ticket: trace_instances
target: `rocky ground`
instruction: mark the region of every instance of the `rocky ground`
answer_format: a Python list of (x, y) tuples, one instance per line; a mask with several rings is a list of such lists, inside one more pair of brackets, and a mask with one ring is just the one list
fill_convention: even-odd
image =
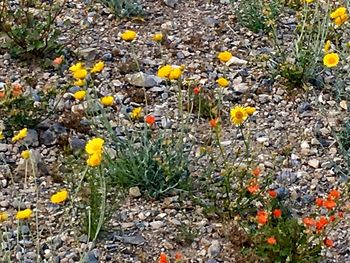
[[(113, 94), (119, 104), (114, 110), (115, 123), (131, 108), (144, 104), (131, 56), (133, 47), (119, 38), (119, 33), (129, 28), (139, 33), (133, 46), (142, 68), (147, 75), (146, 87), (150, 103), (148, 110), (155, 115), (160, 126), (171, 129), (175, 122), (175, 93), (154, 77), (158, 67), (165, 63), (186, 66), (185, 77), (194, 81), (209, 89), (215, 89), (215, 80), (226, 71), (216, 58), (218, 52), (229, 49), (237, 59), (229, 67), (227, 76), (234, 84), (224, 92), (224, 105), (230, 107), (238, 103), (256, 107), (257, 113), (249, 124), (254, 142), (260, 150), (256, 157), (262, 169), (271, 169), (277, 162), (281, 164), (276, 171), (276, 179), (273, 186), (290, 197), (295, 213), (304, 215), (316, 197), (327, 192), (348, 179), (342, 174), (343, 162), (332, 132), (338, 129), (348, 112), (346, 107), (334, 99), (331, 86), (326, 84), (322, 91), (316, 87), (311, 87), (311, 92), (290, 92), (278, 81), (271, 80), (266, 71), (266, 63), (260, 58), (273, 52), (267, 37), (262, 34), (255, 34), (239, 25), (228, 1), (166, 1), (154, 0), (144, 2), (148, 15), (144, 19), (116, 20), (109, 10), (97, 3), (73, 0), (68, 3), (58, 21), (58, 26), (65, 28), (63, 21), (69, 18), (71, 30), (62, 35), (60, 41), (69, 43), (67, 47), (77, 54), (76, 58), (67, 56), (67, 66), (80, 59), (90, 65), (100, 59), (105, 60), (106, 68), (97, 80), (97, 92), (102, 95)], [(229, 227), (230, 222), (205, 217), (201, 207), (188, 200), (183, 200), (177, 195), (158, 201), (146, 199), (142, 193), (133, 192), (119, 203), (108, 226), (84, 262), (156, 262), (161, 250), (172, 256), (179, 250), (189, 262), (240, 262), (228, 237), (238, 233)], [(0, 209), (13, 214), (18, 207), (31, 207), (40, 211), (38, 218), (42, 235), (41, 252), (49, 262), (78, 262), (80, 253), (86, 251), (89, 245), (86, 236), (70, 231), (58, 237), (57, 230), (64, 226), (63, 209), (49, 203), (49, 196), (57, 189), (64, 187), (65, 183), (60, 179), (63, 153), (59, 138), (63, 138), (74, 149), (83, 148), (87, 137), (83, 125), (74, 126), (68, 117), (78, 113), (82, 106), (73, 100), (69, 94), (64, 94), (57, 107), (55, 114), (30, 132), (26, 140), (30, 147), (40, 153), (37, 157), (39, 171), (40, 197), (38, 204), (32, 201), (36, 198), (34, 181), (29, 180), (27, 185), (23, 185), (24, 165), (19, 155), (21, 149), (8, 138), (0, 143), (0, 158), (7, 161), (0, 164)], [(44, 69), (33, 64), (27, 65), (12, 59), (7, 53), (0, 55), (0, 82), (19, 82), (28, 90), (41, 90), (51, 85), (58, 89), (70, 81), (68, 74), (52, 69)], [(344, 220), (332, 233), (335, 238), (335, 247), (327, 252), (327, 262), (350, 262), (348, 220)], [(20, 230), (24, 235), (16, 254), (18, 262), (34, 262), (35, 254), (29, 228), (24, 224)], [(167, 37), (160, 56), (159, 49), (150, 39), (151, 35), (159, 31), (164, 32)], [(207, 120), (201, 120), (200, 124), (189, 132), (200, 141), (207, 133)], [(9, 228), (5, 234), (15, 245), (17, 230)], [(224, 141), (232, 140), (233, 130), (226, 129)], [(286, 28), (294, 22), (292, 14), (287, 20)], [(32, 85), (24, 80), (28, 78), (37, 80)], [(287, 157), (282, 150), (287, 147), (291, 150)], [(169, 118), (163, 119), (165, 111)]]

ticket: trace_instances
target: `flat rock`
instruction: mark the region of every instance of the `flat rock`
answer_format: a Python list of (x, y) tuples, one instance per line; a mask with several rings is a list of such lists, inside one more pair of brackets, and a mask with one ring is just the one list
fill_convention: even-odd
[(156, 86), (162, 82), (163, 80), (160, 78), (154, 75), (147, 74), (142, 72), (138, 72), (138, 73), (131, 74), (127, 74), (125, 77), (128, 82), (132, 85), (139, 87), (143, 87), (148, 88)]

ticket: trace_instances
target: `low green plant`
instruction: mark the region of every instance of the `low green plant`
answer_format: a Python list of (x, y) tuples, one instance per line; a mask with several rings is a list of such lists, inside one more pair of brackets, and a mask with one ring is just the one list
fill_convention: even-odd
[(142, 4), (138, 1), (140, 0), (100, 0), (103, 4), (112, 10), (114, 14), (118, 17), (126, 17), (143, 16), (145, 13), (143, 9)]
[(14, 58), (29, 59), (38, 58), (42, 58), (59, 54), (62, 47), (57, 40), (60, 34), (60, 30), (55, 25), (56, 19), (60, 14), (67, 0), (59, 4), (57, 2), (53, 1), (46, 2), (34, 0), (25, 0), (23, 1), (19, 1), (19, 6), (15, 7), (11, 6), (11, 1), (3, 1), (0, 5), (0, 31), (7, 36), (5, 47)]
[(346, 120), (341, 131), (337, 134), (336, 138), (339, 145), (340, 150), (347, 164), (348, 170), (343, 172), (345, 176), (349, 176), (350, 174), (350, 129), (350, 120)]

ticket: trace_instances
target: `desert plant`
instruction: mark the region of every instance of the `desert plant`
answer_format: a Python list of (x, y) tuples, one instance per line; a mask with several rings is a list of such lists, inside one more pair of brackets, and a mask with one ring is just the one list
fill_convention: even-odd
[(100, 0), (104, 5), (111, 9), (114, 14), (118, 17), (127, 17), (138, 16), (142, 16), (144, 15), (144, 11), (142, 6), (139, 0)]

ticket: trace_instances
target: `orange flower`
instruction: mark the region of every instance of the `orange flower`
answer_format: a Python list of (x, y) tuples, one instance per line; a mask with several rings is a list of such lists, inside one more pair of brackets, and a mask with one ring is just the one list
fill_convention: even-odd
[(0, 99), (4, 98), (5, 96), (5, 92), (0, 92)]
[(263, 224), (262, 225), (267, 223), (268, 219), (268, 215), (266, 211), (258, 211), (257, 214), (257, 221), (259, 224)]
[(316, 222), (314, 219), (309, 217), (305, 217), (303, 220), (303, 223), (307, 226), (313, 226), (317, 223)]
[(315, 202), (317, 206), (321, 207), (322, 205), (323, 207), (324, 200), (320, 198), (316, 198)]
[(145, 122), (150, 125), (153, 125), (155, 122), (155, 117), (153, 115), (149, 115), (145, 117)]
[(256, 177), (258, 177), (260, 175), (260, 171), (259, 167), (257, 167), (252, 170), (252, 174)]
[(325, 226), (329, 223), (327, 219), (323, 216), (316, 222), (316, 229), (319, 230), (323, 230)]
[(218, 118), (216, 118), (211, 120), (210, 119), (209, 123), (212, 128), (216, 128), (218, 124)]
[(56, 57), (53, 61), (52, 63), (57, 66), (61, 64), (62, 64), (63, 60), (63, 56), (59, 56), (61, 57)]
[(274, 236), (270, 236), (272, 237), (267, 238), (267, 243), (270, 245), (275, 245), (277, 242)]
[(168, 263), (167, 256), (166, 257), (165, 253), (161, 252), (160, 256), (159, 263)]
[(193, 90), (193, 92), (196, 96), (197, 95), (200, 93), (201, 89), (199, 86), (197, 88), (196, 86)]
[(324, 242), (324, 244), (328, 247), (332, 247), (334, 243), (332, 240), (326, 237), (323, 242)]
[(181, 261), (183, 257), (181, 253), (179, 252), (178, 251), (175, 255), (175, 260), (176, 262), (180, 262)]
[(323, 206), (329, 210), (331, 210), (336, 206), (336, 202), (333, 200), (327, 200), (323, 202)]
[(335, 215), (331, 215), (329, 218), (330, 223), (331, 222), (335, 221), (336, 218)]
[(282, 214), (282, 210), (280, 209), (275, 209), (273, 212), (274, 217), (276, 218), (280, 218)]
[(271, 198), (276, 198), (277, 196), (277, 191), (275, 190), (269, 190), (268, 193)]
[(12, 95), (16, 97), (20, 96), (22, 93), (22, 86), (18, 83), (13, 83), (12, 86), (13, 86), (12, 91)]
[(328, 196), (328, 199), (332, 200), (339, 199), (340, 197), (340, 192), (338, 190), (334, 189), (332, 190), (331, 190)]
[(259, 189), (259, 185), (255, 184), (253, 185), (249, 185), (251, 186), (247, 187), (247, 189), (251, 194), (255, 194)]
[(339, 211), (338, 214), (339, 218), (343, 218), (344, 214), (344, 212), (343, 211)]

